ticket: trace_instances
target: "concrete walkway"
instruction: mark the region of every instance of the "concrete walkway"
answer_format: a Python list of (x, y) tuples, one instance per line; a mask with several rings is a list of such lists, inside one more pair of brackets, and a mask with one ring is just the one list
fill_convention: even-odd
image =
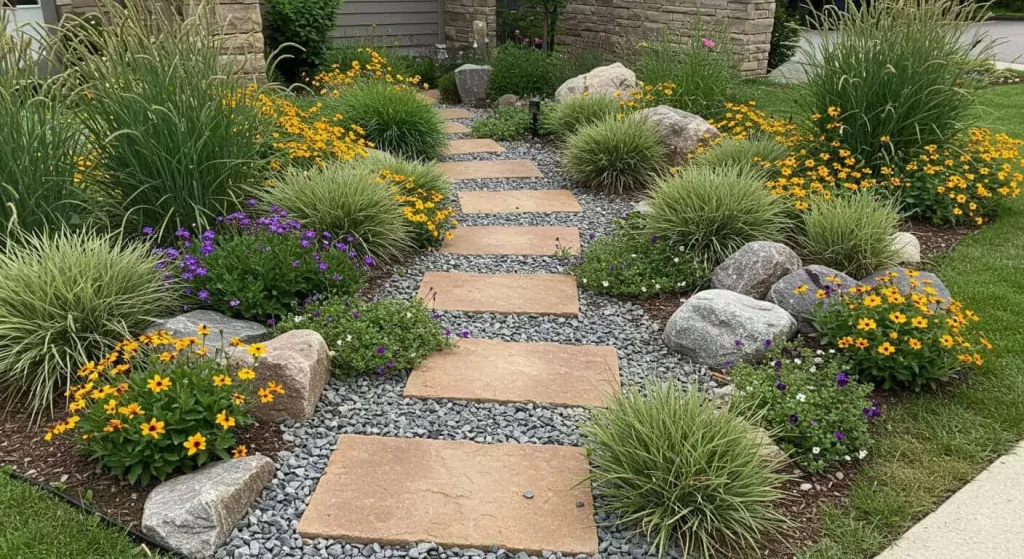
[(951, 497), (938, 509), (909, 530), (891, 547), (875, 559), (930, 559), (947, 558), (968, 559), (1007, 559), (1024, 557), (1024, 443), (1020, 443), (1013, 452), (999, 459), (975, 479)]

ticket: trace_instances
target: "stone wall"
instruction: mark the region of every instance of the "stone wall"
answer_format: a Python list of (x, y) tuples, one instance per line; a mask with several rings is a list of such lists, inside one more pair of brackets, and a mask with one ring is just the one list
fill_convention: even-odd
[(473, 21), (477, 20), (486, 22), (488, 48), (496, 48), (497, 11), (496, 0), (445, 0), (445, 36), (446, 42), (451, 52), (458, 50), (472, 47), (474, 42)]
[(741, 72), (748, 76), (764, 75), (767, 70), (768, 53), (776, 3), (772, 0), (570, 0), (560, 20), (561, 36), (558, 40), (563, 44), (578, 41), (595, 44), (605, 44), (608, 40), (628, 45), (656, 37), (664, 31), (671, 37), (689, 37), (690, 29), (699, 17), (705, 26), (709, 25), (726, 29)]

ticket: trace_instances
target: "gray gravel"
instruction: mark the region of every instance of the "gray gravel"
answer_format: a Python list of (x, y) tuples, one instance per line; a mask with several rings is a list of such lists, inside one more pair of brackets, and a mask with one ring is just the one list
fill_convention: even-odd
[[(577, 426), (588, 418), (586, 409), (523, 404), (503, 404), (402, 398), (405, 375), (387, 377), (362, 377), (331, 381), (310, 420), (282, 423), (285, 439), (294, 444), (294, 449), (277, 454), (278, 474), (216, 557), (220, 558), (343, 557), (387, 558), (510, 557), (525, 559), (529, 556), (500, 549), (466, 550), (443, 548), (429, 542), (406, 546), (360, 545), (340, 541), (304, 540), (296, 533), (297, 524), (341, 434), (362, 434), (394, 437), (476, 441), (482, 443), (580, 444)], [(511, 341), (539, 341), (613, 346), (617, 349), (623, 385), (638, 385), (653, 377), (702, 384), (709, 383), (709, 374), (668, 351), (662, 343), (660, 328), (646, 317), (640, 306), (581, 290), (579, 318), (544, 317), (532, 315), (508, 316), (491, 314), (469, 315), (457, 312), (440, 312), (441, 322), (454, 331), (470, 330), (470, 336)], [(413, 297), (424, 271), (455, 271), (501, 273), (564, 273), (569, 261), (554, 257), (476, 256), (427, 253), (416, 256), (382, 285), (380, 295)], [(460, 215), (459, 223), (471, 225), (566, 225), (579, 227), (586, 244), (589, 234), (609, 234), (612, 220), (628, 212), (639, 198), (605, 196), (573, 189), (584, 211), (578, 214)], [(558, 170), (558, 155), (551, 144), (531, 143), (503, 143), (506, 153), (460, 156), (456, 159), (528, 158), (536, 162), (546, 175), (544, 180), (490, 180), (459, 182), (457, 190), (572, 188)], [(609, 526), (610, 519), (599, 513), (599, 557), (622, 558), (650, 556), (649, 543)], [(543, 558), (562, 557), (558, 553), (544, 552)]]

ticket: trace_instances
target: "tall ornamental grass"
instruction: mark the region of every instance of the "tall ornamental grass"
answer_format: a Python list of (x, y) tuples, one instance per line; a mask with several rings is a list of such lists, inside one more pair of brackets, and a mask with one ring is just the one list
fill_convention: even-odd
[(899, 212), (892, 201), (876, 200), (864, 192), (856, 195), (836, 196), (815, 201), (807, 212), (802, 213), (802, 233), (797, 240), (805, 261), (830, 267), (856, 278), (864, 277), (875, 271), (895, 263), (898, 257), (893, 241), (900, 218)]
[(401, 157), (429, 160), (440, 158), (447, 146), (447, 135), (443, 121), (433, 105), (418, 95), (413, 88), (395, 85), (387, 82), (371, 81), (360, 81), (340, 90), (338, 98), (325, 102), (328, 109), (340, 113), (349, 121), (361, 127), (365, 132), (366, 139), (374, 143), (376, 148)]
[(566, 174), (581, 186), (616, 194), (645, 189), (668, 169), (668, 153), (655, 126), (648, 119), (637, 117), (617, 119), (612, 117), (581, 128), (566, 141), (563, 157), (563, 162)]
[(254, 88), (245, 91), (240, 67), (221, 63), (218, 53), (223, 39), (218, 37), (210, 8), (200, 5), (192, 9), (192, 16), (182, 19), (166, 10), (144, 8), (143, 3), (128, 2), (124, 8), (106, 0), (101, 1), (111, 21), (101, 29), (82, 25), (82, 34), (69, 41), (68, 51), (79, 60), (76, 69), (84, 84), (79, 92), (83, 105), (77, 113), (88, 137), (92, 138), (97, 157), (99, 190), (111, 202), (110, 209), (136, 230), (148, 225), (168, 229), (212, 222), (213, 217), (230, 211), (247, 188), (262, 183), (265, 167), (263, 143), (270, 133), (255, 104), (250, 102), (258, 92)]
[[(803, 100), (807, 114), (819, 116), (810, 123), (817, 133), (841, 140), (858, 159), (872, 165), (884, 162), (904, 163), (926, 145), (943, 146), (975, 122), (978, 113), (971, 91), (965, 88), (970, 74), (989, 62), (994, 44), (992, 40), (977, 37), (977, 24), (985, 18), (985, 5), (955, 0), (879, 0), (858, 5), (850, 4), (843, 13), (831, 7), (816, 15), (818, 27), (836, 32), (824, 34), (820, 43), (809, 48), (810, 70)], [(841, 128), (837, 129), (831, 123), (836, 113), (840, 114)]]
[(147, 245), (125, 242), (117, 237), (88, 232), (72, 232), (62, 230), (54, 233), (29, 235), (7, 245), (0, 254), (0, 390), (8, 406), (25, 408), (38, 415), (49, 409), (54, 398), (70, 384), (79, 382), (74, 373), (82, 363), (104, 357), (116, 343), (148, 326), (154, 318), (165, 316), (178, 308), (176, 289), (170, 289), (156, 266), (158, 259)]

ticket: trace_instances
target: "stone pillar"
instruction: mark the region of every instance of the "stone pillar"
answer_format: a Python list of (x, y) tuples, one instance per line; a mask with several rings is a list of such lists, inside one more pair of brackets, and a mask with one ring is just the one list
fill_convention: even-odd
[(237, 65), (245, 77), (261, 81), (265, 78), (266, 68), (264, 49), (263, 27), (259, 0), (217, 0), (215, 8), (216, 16), (224, 38), (221, 44), (222, 58), (225, 62)]
[(486, 23), (487, 31), (488, 49), (496, 48), (497, 7), (496, 0), (445, 0), (445, 35), (446, 43), (451, 51), (465, 50), (473, 47), (474, 37), (473, 22), (478, 20)]

